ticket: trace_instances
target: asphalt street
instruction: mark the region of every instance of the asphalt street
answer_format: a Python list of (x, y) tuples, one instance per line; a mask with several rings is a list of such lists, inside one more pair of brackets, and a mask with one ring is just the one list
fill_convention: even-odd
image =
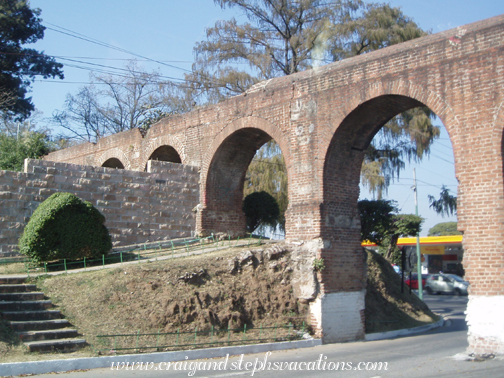
[(500, 378), (504, 376), (504, 359), (499, 358), (480, 362), (467, 361), (463, 359), (467, 344), (467, 328), (464, 318), (464, 313), (468, 298), (443, 295), (439, 296), (426, 295), (424, 299), (433, 311), (441, 314), (449, 319), (443, 327), (416, 335), (387, 340), (333, 344), (304, 349), (277, 351), (270, 354), (264, 353), (194, 361), (184, 361), (176, 363), (144, 364), (141, 370), (138, 365), (134, 368), (121, 366), (110, 368), (71, 372), (58, 374), (58, 378), (122, 377), (207, 377), (287, 377), (291, 378), (304, 377), (340, 377), (351, 378), (406, 377), (410, 378), (423, 377), (479, 377)]

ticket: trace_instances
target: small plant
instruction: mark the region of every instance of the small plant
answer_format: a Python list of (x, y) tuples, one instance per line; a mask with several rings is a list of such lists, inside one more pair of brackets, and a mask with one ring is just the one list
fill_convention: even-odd
[(325, 268), (324, 262), (323, 258), (317, 259), (318, 258), (314, 259), (313, 263), (312, 263), (314, 270), (318, 272), (322, 272)]

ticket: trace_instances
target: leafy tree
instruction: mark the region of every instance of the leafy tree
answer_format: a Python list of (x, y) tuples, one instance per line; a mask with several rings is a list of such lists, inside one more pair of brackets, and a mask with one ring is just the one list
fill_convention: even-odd
[(37, 75), (44, 78), (57, 78), (63, 79), (62, 64), (58, 63), (53, 59), (36, 50), (24, 47), (23, 45), (34, 43), (43, 38), (45, 27), (41, 25), (40, 9), (31, 9), (28, 1), (20, 0), (0, 0), (0, 49), (1, 53), (0, 60), (0, 97), (7, 98), (8, 102), (0, 101), (0, 110), (4, 118), (14, 118), (18, 120), (26, 119), (34, 109), (30, 96), (26, 98), (30, 85)]
[(271, 195), (277, 202), (279, 209), (278, 225), (283, 232), (285, 229), (285, 212), (288, 205), (287, 182), (287, 174), (284, 159), (279, 147), (273, 140), (264, 145), (255, 155), (247, 171), (244, 188), (244, 195), (245, 197), (254, 192), (260, 191), (264, 191)]
[(19, 171), (23, 171), (24, 163), (24, 159), (28, 158), (37, 159), (45, 155), (46, 155), (54, 149), (53, 144), (48, 139), (46, 134), (39, 132), (28, 132), (30, 131), (24, 133), (19, 139), (14, 136), (11, 136), (4, 133), (0, 133), (0, 169), (4, 170)]
[[(203, 102), (216, 102), (243, 92), (259, 81), (302, 71), (312, 67), (312, 56), (314, 49), (322, 44), (333, 34), (331, 26), (339, 23), (352, 11), (357, 9), (359, 1), (351, 1), (293, 0), (214, 0), (214, 2), (223, 8), (234, 8), (244, 13), (249, 22), (241, 24), (235, 19), (217, 21), (215, 26), (206, 30), (207, 40), (197, 44), (194, 49), (196, 57), (192, 73), (186, 77), (196, 97), (203, 95)], [(237, 69), (229, 64), (245, 63), (250, 69)], [(327, 55), (322, 48), (323, 56)]]
[(405, 160), (420, 162), (424, 155), (428, 154), (434, 139), (440, 136), (440, 127), (432, 125), (431, 119), (436, 115), (426, 107), (419, 107), (400, 114), (386, 124), (375, 137), (365, 152), (361, 173), (361, 181), (378, 199), (382, 198), (383, 193), (387, 191), (390, 182), (399, 176), (400, 171), (405, 168)]
[(367, 240), (378, 245), (382, 244), (384, 239), (387, 235), (392, 226), (393, 220), (393, 214), (397, 212), (396, 202), (389, 200), (362, 200), (357, 203), (361, 221), (361, 240), (363, 241)]
[(361, 240), (368, 240), (377, 244), (381, 253), (392, 263), (400, 263), (400, 252), (397, 246), (398, 238), (402, 236), (415, 236), (420, 232), (423, 219), (418, 216), (410, 214), (397, 214), (398, 210), (395, 201), (385, 200), (361, 200), (358, 205), (361, 221)]
[(276, 226), (280, 214), (278, 205), (274, 197), (266, 192), (262, 191), (260, 192), (254, 192), (245, 197), (243, 204), (243, 210), (246, 216), (247, 228), (248, 232), (252, 232), (260, 226), (263, 225)]
[(437, 200), (434, 196), (429, 195), (428, 198), (430, 203), (429, 207), (431, 208), (443, 217), (447, 214), (447, 216), (456, 214), (457, 206), (457, 197), (450, 194), (450, 190), (443, 185), (441, 189), (440, 196)]
[(51, 141), (48, 130), (41, 129), (37, 127), (39, 112), (34, 112), (28, 119), (22, 122), (14, 122), (4, 118), (0, 124), (0, 169), (5, 170), (18, 171), (22, 171), (24, 166), (24, 159), (28, 158), (37, 159), (58, 148), (58, 143)]
[(412, 214), (398, 214), (393, 216), (392, 228), (389, 231), (384, 244), (380, 246), (386, 259), (396, 264), (400, 264), (400, 252), (397, 246), (398, 238), (402, 236), (415, 236), (419, 234), (421, 229), (421, 223), (423, 222), (423, 218)]
[(463, 233), (457, 230), (457, 222), (443, 222), (437, 224), (431, 228), (430, 228), (428, 232), (428, 236), (441, 236), (460, 235)]
[(95, 141), (102, 137), (123, 131), (138, 128), (145, 130), (164, 116), (180, 111), (187, 110), (182, 103), (177, 101), (173, 93), (175, 87), (164, 79), (158, 72), (143, 72), (134, 60), (126, 64), (124, 75), (107, 76), (91, 75), (92, 85), (81, 87), (76, 95), (68, 94), (63, 111), (57, 111), (53, 116), (53, 123), (68, 130), (74, 138), (87, 141)]

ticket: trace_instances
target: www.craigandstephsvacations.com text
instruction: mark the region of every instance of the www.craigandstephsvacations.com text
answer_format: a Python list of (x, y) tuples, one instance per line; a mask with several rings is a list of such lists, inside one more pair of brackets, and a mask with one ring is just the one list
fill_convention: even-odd
[(350, 370), (369, 371), (384, 371), (388, 370), (388, 362), (334, 362), (327, 359), (327, 356), (320, 354), (318, 360), (306, 362), (270, 361), (268, 360), (272, 353), (268, 351), (263, 358), (256, 358), (250, 361), (245, 360), (243, 353), (236, 361), (229, 361), (229, 355), (226, 355), (225, 359), (221, 361), (190, 361), (186, 360), (174, 362), (161, 362), (157, 363), (151, 362), (112, 362), (111, 366), (111, 370), (134, 370), (145, 371), (149, 370), (160, 371), (186, 371), (188, 376), (195, 376), (198, 371), (250, 371), (252, 377), (256, 373), (263, 371), (346, 371)]

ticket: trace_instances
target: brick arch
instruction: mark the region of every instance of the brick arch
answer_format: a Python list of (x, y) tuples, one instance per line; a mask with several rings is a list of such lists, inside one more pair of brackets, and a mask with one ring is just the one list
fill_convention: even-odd
[(112, 158), (118, 159), (123, 165), (125, 170), (126, 168), (127, 170), (131, 169), (131, 164), (128, 158), (121, 149), (117, 148), (113, 148), (113, 149), (105, 151), (97, 160), (97, 165), (101, 167), (106, 161)]
[(178, 154), (181, 160), (182, 164), (186, 164), (187, 158), (185, 151), (185, 146), (180, 140), (178, 136), (170, 135), (164, 135), (151, 139), (143, 155), (141, 160), (140, 167), (145, 167), (149, 158), (154, 152), (154, 151), (160, 147), (167, 146), (172, 147)]
[[(323, 161), (321, 219), (321, 237), (334, 246), (326, 251), (325, 258), (333, 262), (328, 264), (328, 269), (323, 272), (323, 276), (331, 277), (342, 273), (341, 269), (345, 270), (351, 267), (363, 267), (360, 257), (360, 221), (357, 206), (359, 194), (360, 172), (365, 150), (379, 129), (394, 116), (406, 110), (423, 105), (427, 106), (438, 115), (451, 135), (455, 152), (456, 150), (456, 136), (459, 131), (458, 120), (449, 104), (433, 93), (409, 82), (398, 81), (394, 82), (381, 82), (371, 85), (349, 99), (344, 107), (332, 118), (337, 120), (337, 125), (331, 125), (332, 131), (324, 152)], [(356, 273), (354, 286), (341, 281), (341, 290), (361, 290), (365, 280)]]
[(455, 147), (458, 143), (460, 128), (460, 124), (453, 109), (442, 96), (410, 81), (400, 80), (393, 81), (382, 81), (374, 83), (362, 89), (352, 96), (350, 96), (341, 109), (336, 110), (332, 118), (334, 121), (326, 131), (323, 140), (328, 142), (320, 152), (320, 158), (325, 161), (331, 142), (338, 131), (342, 122), (354, 111), (361, 105), (367, 102), (382, 96), (391, 95), (403, 96), (417, 101), (431, 109), (442, 122), (449, 134), (453, 147), (455, 157), (455, 161), (459, 161), (458, 155), (459, 151)]
[[(329, 196), (327, 191), (332, 174), (328, 171), (336, 169), (339, 171), (337, 179), (352, 183), (357, 187), (360, 181), (360, 169), (365, 150), (374, 136), (389, 119), (403, 111), (422, 105), (428, 106), (441, 120), (449, 133), (453, 148), (455, 160), (455, 169), (459, 160), (458, 155), (462, 149), (457, 148), (460, 130), (460, 124), (451, 106), (440, 96), (427, 89), (408, 81), (399, 80), (391, 82), (379, 82), (368, 86), (345, 102), (345, 107), (335, 114), (336, 123), (331, 125), (324, 140), (328, 141), (325, 147), (321, 149), (321, 158), (324, 163), (323, 172), (323, 201), (341, 201)], [(356, 201), (343, 201), (354, 207), (353, 211), (347, 212), (352, 216), (345, 221), (350, 224), (354, 222), (355, 214), (358, 191), (354, 192), (343, 191), (347, 194), (352, 193)], [(338, 167), (330, 167), (330, 160), (336, 149), (340, 155)], [(348, 169), (351, 162), (352, 168)], [(325, 221), (331, 222), (330, 218)]]
[[(322, 193), (320, 208), (320, 236), (324, 243), (317, 256), (324, 260), (325, 269), (320, 274), (322, 291), (326, 301), (336, 308), (342, 303), (348, 303), (348, 310), (355, 314), (353, 322), (343, 321), (331, 313), (322, 314), (317, 321), (323, 330), (344, 326), (353, 330), (352, 339), (364, 337), (364, 318), (366, 281), (365, 266), (360, 239), (361, 229), (357, 204), (358, 200), (361, 165), (365, 150), (378, 130), (394, 116), (403, 111), (422, 105), (429, 106), (441, 119), (452, 134), (457, 132), (458, 122), (450, 106), (435, 94), (409, 82), (401, 81), (390, 82), (382, 81), (361, 89), (356, 95), (349, 97), (340, 110), (334, 110), (328, 128), (322, 140), (325, 144), (321, 149), (322, 173), (321, 177)], [(325, 341), (337, 341), (333, 336), (324, 336)], [(332, 109), (328, 104), (323, 104), (327, 108)]]
[[(249, 116), (236, 119), (225, 126), (217, 133), (204, 156), (201, 169), (201, 211), (199, 215), (198, 226), (199, 230), (204, 233), (215, 232), (229, 232), (240, 235), (245, 229), (245, 220), (241, 207), (243, 196), (243, 188), (246, 171), (257, 150), (270, 139), (274, 139), (278, 144), (284, 155), (285, 161), (289, 162), (289, 150), (287, 142), (288, 138), (276, 127), (268, 121), (258, 117)], [(289, 178), (289, 166), (287, 166), (287, 173)]]

